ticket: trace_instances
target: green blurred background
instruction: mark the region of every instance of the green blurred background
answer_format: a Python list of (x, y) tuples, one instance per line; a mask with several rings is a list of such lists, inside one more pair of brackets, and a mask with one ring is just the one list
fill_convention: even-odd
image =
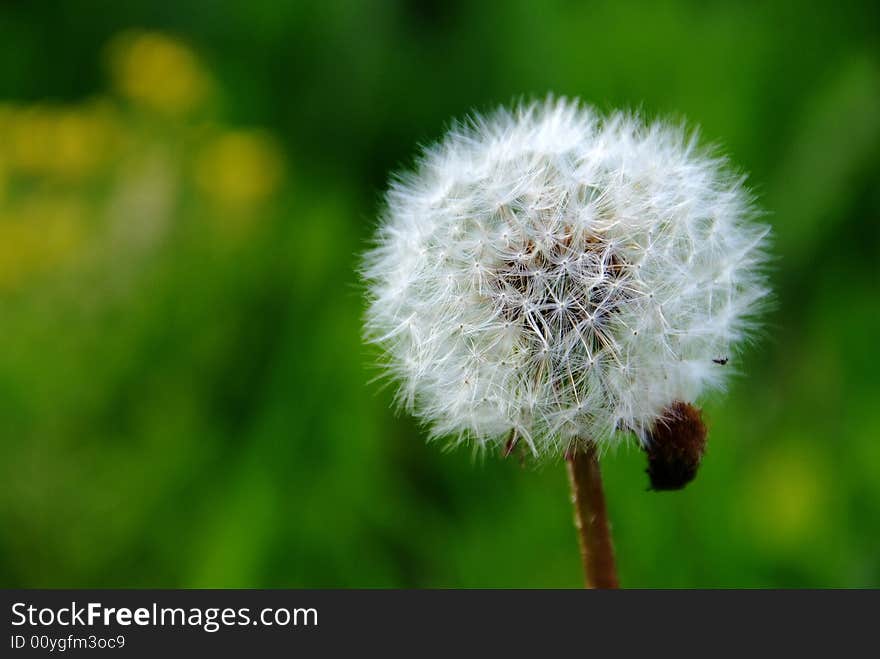
[(647, 493), (643, 454), (623, 448), (603, 460), (622, 583), (629, 586), (880, 586), (880, 280), (880, 60), (878, 3), (566, 2), (178, 2), (84, 1), (0, 3), (0, 567), (0, 586), (12, 587), (580, 586), (582, 580), (563, 464), (523, 469), (518, 462), (427, 445), (417, 423), (390, 410), (391, 391), (371, 382), (376, 355), (360, 339), (361, 296), (354, 268), (372, 230), (388, 172), (410, 163), (417, 144), (436, 140), (451, 117), (550, 91), (583, 98), (601, 108), (638, 107), (650, 116), (686, 117), (746, 171), (776, 233), (772, 282), (778, 296), (763, 339), (748, 350), (728, 396), (703, 401), (711, 427), (709, 451), (698, 479), (682, 493)]

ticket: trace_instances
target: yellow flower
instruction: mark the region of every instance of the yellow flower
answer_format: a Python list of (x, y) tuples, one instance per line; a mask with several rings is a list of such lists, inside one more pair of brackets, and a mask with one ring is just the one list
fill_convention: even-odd
[(283, 163), (280, 150), (272, 138), (265, 133), (254, 131), (236, 131), (223, 134), (210, 141), (202, 150), (197, 158), (195, 166), (195, 179), (201, 190), (215, 203), (227, 210), (243, 209), (254, 206), (265, 200), (277, 189), (283, 174)]
[(112, 41), (108, 50), (109, 65), (115, 86), (126, 97), (153, 110), (169, 114), (183, 114), (198, 106), (206, 96), (210, 85), (208, 77), (194, 53), (180, 41), (163, 34), (151, 32), (127, 32), (118, 36)]
[(106, 160), (114, 149), (118, 136), (112, 114), (101, 106), (67, 109), (59, 113), (55, 121), (53, 168), (62, 176), (75, 177), (92, 173)]
[(52, 119), (47, 108), (36, 105), (22, 108), (13, 108), (9, 116), (5, 139), (8, 158), (11, 166), (15, 169), (27, 174), (42, 174), (51, 166), (52, 144)]
[(763, 457), (749, 482), (747, 506), (755, 537), (778, 549), (798, 546), (822, 524), (827, 503), (824, 493), (824, 475), (820, 463), (801, 450), (778, 448)]
[(8, 160), (8, 167), (12, 170), (31, 176), (58, 176), (71, 179), (84, 177), (94, 172), (113, 153), (117, 130), (112, 114), (102, 105), (89, 105), (78, 107), (55, 108), (39, 105), (6, 108), (0, 123), (0, 143), (4, 144), (3, 153)]
[(0, 290), (10, 290), (20, 285), (31, 275), (48, 272), (66, 261), (80, 244), (83, 233), (85, 210), (80, 202), (74, 199), (35, 197), (24, 202), (17, 207), (0, 215)]

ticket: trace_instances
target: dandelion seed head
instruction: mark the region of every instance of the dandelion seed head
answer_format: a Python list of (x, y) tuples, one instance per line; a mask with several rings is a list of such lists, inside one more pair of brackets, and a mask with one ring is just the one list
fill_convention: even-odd
[(500, 446), (512, 436), (523, 440), (537, 456), (559, 455), (575, 441), (614, 442), (633, 432), (643, 441), (674, 401), (694, 401), (706, 391), (722, 387), (728, 372), (716, 360), (733, 354), (755, 327), (754, 317), (767, 293), (763, 269), (768, 228), (758, 222), (749, 193), (723, 160), (697, 148), (696, 139), (681, 127), (620, 113), (603, 116), (576, 102), (553, 98), (457, 123), (440, 142), (424, 150), (415, 169), (392, 180), (375, 243), (365, 256), (364, 275), (368, 291), (367, 336), (384, 350), (388, 372), (399, 384), (398, 401), (428, 423), (432, 434)]

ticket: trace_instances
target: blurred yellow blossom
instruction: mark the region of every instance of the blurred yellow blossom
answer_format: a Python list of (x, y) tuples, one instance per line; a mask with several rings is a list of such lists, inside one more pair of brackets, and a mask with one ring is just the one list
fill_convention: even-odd
[(71, 198), (58, 198), (38, 196), (24, 201), (12, 209), (3, 209), (0, 213), (0, 290), (7, 290), (17, 287), (29, 275), (46, 272), (59, 265), (72, 255), (81, 242), (84, 233), (86, 209), (79, 200)]
[(209, 141), (199, 154), (196, 161), (195, 178), (199, 187), (210, 199), (226, 210), (246, 209), (264, 201), (279, 187), (283, 174), (283, 161), (279, 147), (269, 135), (256, 131), (237, 131), (225, 133)]
[(208, 76), (193, 52), (180, 41), (163, 34), (152, 32), (127, 32), (115, 37), (108, 49), (108, 63), (114, 83), (119, 92), (134, 101), (154, 110), (169, 114), (183, 114), (200, 105), (207, 95), (210, 84)]
[(777, 549), (798, 546), (817, 530), (826, 514), (827, 502), (825, 496), (824, 474), (818, 461), (812, 458), (801, 449), (779, 447), (767, 454), (756, 466), (754, 474), (748, 483), (748, 508), (755, 538)]
[(56, 176), (73, 179), (90, 175), (114, 153), (118, 140), (118, 127), (113, 112), (106, 104), (90, 103), (81, 106), (55, 107), (41, 105), (25, 106), (8, 106), (4, 108), (0, 122), (0, 158), (6, 158), (10, 171), (33, 176)]
[[(232, 130), (210, 123), (212, 106), (205, 105), (207, 124), (198, 125), (182, 120), (185, 112), (205, 101), (210, 80), (191, 51), (173, 38), (150, 32), (126, 32), (114, 39), (107, 51), (117, 91), (147, 111), (164, 116), (165, 122), (142, 121), (148, 114), (126, 112), (112, 95), (67, 105), (0, 103), (0, 293), (20, 288), (41, 276), (69, 277), (78, 268), (112, 268), (142, 264), (155, 255), (174, 226), (203, 220), (203, 207), (230, 227), (243, 226), (241, 219), (254, 217), (249, 211), (260, 208), (282, 184), (284, 165), (281, 149), (271, 135), (257, 130)], [(198, 206), (191, 207), (183, 201), (195, 198)]]
[(80, 109), (73, 109), (60, 113), (56, 120), (56, 143), (55, 168), (62, 175), (73, 176), (94, 171), (99, 165), (113, 154), (118, 143), (119, 135), (112, 111), (107, 107), (97, 105)]
[(40, 106), (13, 108), (6, 122), (4, 140), (6, 153), (12, 167), (22, 172), (30, 174), (45, 173), (47, 168), (51, 166), (53, 146), (52, 141), (52, 119), (47, 108)]

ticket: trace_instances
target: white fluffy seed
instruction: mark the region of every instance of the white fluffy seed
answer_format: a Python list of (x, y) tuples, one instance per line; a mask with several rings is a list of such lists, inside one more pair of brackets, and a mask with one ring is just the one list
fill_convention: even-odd
[(729, 369), (712, 360), (729, 355), (754, 327), (753, 318), (767, 292), (763, 269), (768, 226), (757, 223), (750, 196), (723, 160), (696, 149), (696, 141), (683, 128), (619, 113), (603, 117), (576, 102), (550, 99), (469, 119), (423, 153), (415, 171), (401, 175), (392, 182), (375, 244), (365, 256), (364, 275), (368, 289), (367, 336), (385, 350), (388, 372), (400, 382), (399, 401), (429, 423), (433, 434), (488, 444), (521, 437), (537, 456), (557, 456), (575, 440), (613, 442), (629, 431), (643, 437), (673, 400), (693, 401), (706, 390), (721, 386)]

